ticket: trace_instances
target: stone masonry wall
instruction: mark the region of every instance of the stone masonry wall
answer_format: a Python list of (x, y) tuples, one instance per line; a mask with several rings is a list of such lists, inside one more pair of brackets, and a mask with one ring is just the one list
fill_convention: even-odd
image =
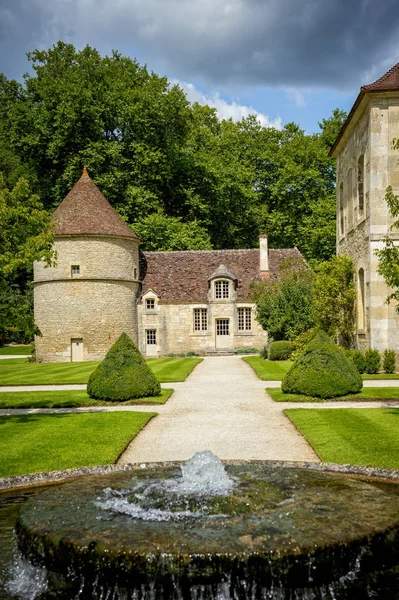
[[(216, 318), (229, 319), (229, 350), (254, 347), (260, 349), (267, 343), (267, 334), (256, 321), (254, 305), (250, 303), (220, 302), (213, 302), (206, 304), (197, 303), (179, 304), (157, 304), (155, 311), (146, 311), (144, 303), (140, 302), (138, 306), (139, 336), (139, 347), (142, 353), (146, 354), (146, 329), (157, 329), (157, 352), (160, 357), (170, 353), (193, 352), (204, 354), (216, 352), (215, 327)], [(237, 307), (252, 307), (252, 331), (246, 332), (238, 332), (238, 316)], [(194, 331), (194, 321), (193, 312), (194, 308), (208, 308), (208, 330), (204, 332)]]
[[(136, 302), (139, 286), (134, 269), (138, 269), (138, 252), (136, 240), (87, 236), (83, 238), (76, 237), (56, 239), (55, 246), (58, 254), (57, 265), (47, 269), (40, 263), (35, 263), (34, 299), (35, 321), (42, 335), (36, 337), (36, 355), (38, 361), (51, 362), (71, 362), (71, 338), (83, 338), (83, 360), (101, 360), (110, 347), (123, 331), (137, 341), (137, 317)], [(80, 265), (80, 275), (72, 276), (71, 265)]]

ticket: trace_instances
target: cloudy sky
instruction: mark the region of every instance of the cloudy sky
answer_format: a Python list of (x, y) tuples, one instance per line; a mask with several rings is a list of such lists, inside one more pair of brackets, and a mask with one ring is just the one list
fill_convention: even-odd
[(220, 116), (238, 119), (251, 113), (257, 113), (262, 124), (280, 126), (289, 121), (295, 121), (309, 132), (318, 130), (318, 121), (329, 116), (335, 106), (349, 111), (361, 85), (375, 80), (399, 60), (399, 6), (396, 0), (0, 0), (0, 69), (7, 77), (19, 79), (29, 68), (25, 53), (36, 48), (46, 49), (60, 39), (81, 48), (88, 44), (105, 54), (114, 49), (133, 57), (156, 72), (180, 83), (190, 99), (216, 106)]

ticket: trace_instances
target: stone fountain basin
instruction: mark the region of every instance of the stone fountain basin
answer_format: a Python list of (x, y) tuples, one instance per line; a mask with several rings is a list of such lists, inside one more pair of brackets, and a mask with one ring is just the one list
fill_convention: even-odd
[[(365, 477), (287, 467), (275, 468), (266, 463), (226, 465), (226, 471), (237, 483), (229, 496), (176, 495), (157, 491), (158, 483), (179, 478), (180, 468), (155, 466), (111, 475), (88, 477), (46, 490), (29, 500), (23, 508), (16, 526), (18, 545), (22, 553), (33, 562), (82, 585), (88, 590), (121, 587), (132, 590), (144, 585), (158, 586), (162, 597), (169, 597), (165, 590), (226, 582), (235, 587), (256, 585), (269, 588), (275, 584), (288, 589), (304, 589), (310, 586), (325, 586), (359, 570), (374, 571), (378, 563), (385, 567), (398, 561), (399, 533), (399, 485)], [(106, 488), (112, 488), (112, 498), (120, 496), (128, 502), (140, 502), (144, 511), (151, 508), (172, 513), (170, 520), (143, 520), (118, 512), (97, 507), (104, 502)], [(152, 487), (155, 491), (138, 501), (141, 491)], [(201, 517), (172, 517), (188, 511)]]

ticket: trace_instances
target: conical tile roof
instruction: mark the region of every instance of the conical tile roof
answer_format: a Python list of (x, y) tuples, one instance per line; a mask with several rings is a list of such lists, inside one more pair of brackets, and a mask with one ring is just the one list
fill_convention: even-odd
[(120, 236), (140, 239), (132, 231), (113, 208), (89, 176), (85, 167), (81, 177), (54, 212), (52, 217), (55, 224), (55, 235), (95, 235)]

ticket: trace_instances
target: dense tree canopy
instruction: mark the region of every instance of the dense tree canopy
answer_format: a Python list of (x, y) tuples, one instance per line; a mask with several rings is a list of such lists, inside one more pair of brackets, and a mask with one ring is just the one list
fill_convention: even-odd
[[(337, 109), (320, 123), (320, 134), (308, 135), (292, 122), (281, 130), (261, 126), (254, 115), (237, 122), (218, 119), (215, 109), (190, 103), (180, 87), (115, 51), (109, 56), (101, 56), (97, 50), (88, 46), (79, 52), (70, 44), (59, 42), (48, 50), (34, 51), (28, 55), (32, 68), (21, 84), (0, 74), (0, 170), (4, 175), (3, 189), (21, 190), (19, 179), (23, 176), (50, 215), (79, 177), (84, 163), (95, 182), (114, 207), (143, 240), (142, 248), (155, 250), (244, 248), (257, 247), (259, 234), (268, 233), (271, 247), (298, 247), (311, 264), (328, 259), (335, 253), (335, 167), (327, 153), (346, 115)], [(4, 261), (13, 265), (18, 258), (7, 254)], [(21, 203), (30, 211), (29, 200)]]

